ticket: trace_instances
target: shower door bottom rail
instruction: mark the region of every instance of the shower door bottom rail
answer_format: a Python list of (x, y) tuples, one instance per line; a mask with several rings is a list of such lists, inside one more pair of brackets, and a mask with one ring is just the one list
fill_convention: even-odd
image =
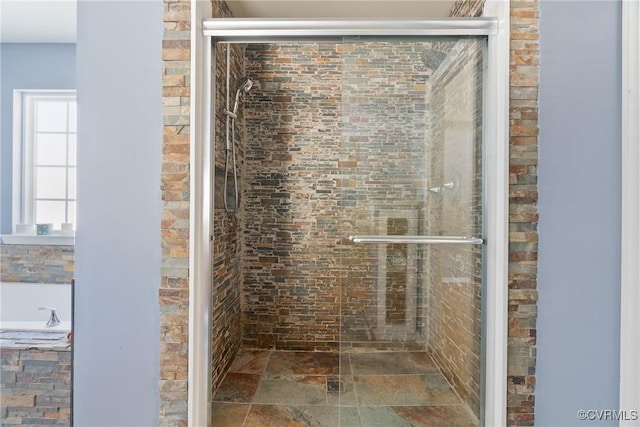
[(477, 237), (442, 236), (430, 236), (408, 235), (355, 235), (349, 236), (349, 240), (355, 243), (379, 243), (402, 244), (465, 244), (480, 245), (484, 243), (484, 239)]

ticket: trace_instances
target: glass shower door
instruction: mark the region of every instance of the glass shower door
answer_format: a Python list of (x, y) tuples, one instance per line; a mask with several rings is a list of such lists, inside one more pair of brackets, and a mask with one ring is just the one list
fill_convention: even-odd
[(341, 168), (340, 173), (342, 227), (341, 258), (341, 401), (341, 425), (349, 425), (357, 416), (361, 425), (385, 425), (402, 419), (417, 423), (442, 419), (454, 425), (479, 425), (481, 402), (483, 269), (483, 78), (486, 37), (435, 38), (367, 40), (343, 44)]

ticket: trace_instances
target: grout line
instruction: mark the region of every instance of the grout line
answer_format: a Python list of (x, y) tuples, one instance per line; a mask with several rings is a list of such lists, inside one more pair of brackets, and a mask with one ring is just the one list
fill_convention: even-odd
[(249, 403), (249, 407), (242, 422), (241, 427), (244, 427), (246, 424), (249, 417), (249, 415), (253, 406), (253, 404), (251, 403)]
[(324, 386), (325, 398), (325, 402), (324, 406), (329, 406), (329, 400), (328, 381), (328, 375), (325, 375), (323, 376), (324, 380)]
[(353, 386), (353, 391), (358, 417), (358, 422), (360, 426), (361, 427), (362, 427), (362, 417), (360, 409), (361, 407), (356, 386), (355, 375), (353, 371), (353, 364), (351, 360), (351, 354), (347, 353), (347, 357), (348, 355), (350, 376)]
[(430, 354), (429, 357), (440, 373), (440, 374), (444, 379), (447, 383), (456, 396), (460, 399), (462, 405), (466, 408), (467, 412), (471, 414), (475, 420), (478, 420), (478, 426), (480, 422), (478, 417), (476, 416), (474, 412), (456, 390), (455, 388), (447, 378), (442, 371), (442, 370), (436, 361)]
[(249, 403), (249, 409), (248, 409), (242, 424), (242, 427), (245, 427), (247, 423), (252, 409), (255, 404), (254, 401), (258, 390), (266, 372), (267, 367), (271, 359), (273, 353), (273, 349), (268, 349), (267, 352), (266, 363), (265, 361), (264, 367), (261, 373), (259, 374), (260, 376), (258, 383)]
[[(254, 402), (257, 392), (259, 389), (261, 384), (265, 378), (266, 371), (270, 361), (273, 354), (273, 350), (269, 348), (268, 353), (268, 355), (263, 369), (258, 382), (256, 389), (251, 398), (251, 405), (253, 405), (257, 402)], [(251, 411), (251, 406), (250, 409)]]
[[(265, 374), (270, 361), (273, 354), (273, 350), (269, 348), (268, 352), (267, 359), (261, 374), (261, 376), (264, 376), (264, 374)], [(261, 378), (262, 381), (262, 377)]]

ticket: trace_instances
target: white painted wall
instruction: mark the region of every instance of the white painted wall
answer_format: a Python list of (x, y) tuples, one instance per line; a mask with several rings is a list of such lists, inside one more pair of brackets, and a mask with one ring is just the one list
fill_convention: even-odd
[[(18, 89), (74, 89), (76, 76), (75, 49), (75, 44), (37, 43), (5, 43), (3, 38), (0, 47), (0, 232), (4, 234), (12, 234), (13, 190), (13, 90)], [(3, 22), (5, 17), (3, 8)]]
[(542, 1), (540, 26), (541, 42), (539, 199), (539, 284), (538, 347), (536, 377), (536, 426), (619, 425), (615, 420), (580, 421), (577, 416), (577, 410), (616, 410), (619, 402), (620, 315), (621, 167), (621, 1)]
[(160, 187), (162, 140), (162, 21), (163, 5), (161, 0), (129, 1), (106, 1), (82, 0), (78, 5), (77, 74), (78, 112), (78, 219), (76, 239), (76, 291), (75, 295), (73, 413), (75, 426), (157, 426), (159, 410), (159, 315), (158, 294), (161, 258), (160, 225), (162, 206)]
[(51, 307), (56, 309), (57, 316), (60, 321), (71, 321), (71, 284), (3, 282), (0, 282), (0, 321), (4, 322), (9, 321), (41, 321), (43, 325), (48, 321), (50, 314), (50, 310), (39, 310), (40, 307)]

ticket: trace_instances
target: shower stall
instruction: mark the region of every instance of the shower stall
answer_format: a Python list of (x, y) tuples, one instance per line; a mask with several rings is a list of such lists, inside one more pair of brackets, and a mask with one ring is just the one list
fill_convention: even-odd
[[(488, 37), (496, 31), (495, 20), (417, 21), (405, 22), (323, 23), (324, 30), (306, 34), (310, 22), (288, 21), (273, 24), (229, 19), (205, 21), (205, 35), (212, 36), (211, 76), (211, 259), (210, 392), (216, 409), (239, 394), (225, 390), (232, 383), (256, 381), (251, 396), (236, 401), (262, 408), (265, 404), (337, 406), (338, 425), (383, 425), (390, 415), (379, 408), (392, 408), (393, 417), (404, 417), (419, 425), (443, 419), (456, 425), (484, 425), (486, 375), (488, 294), (487, 252), (488, 182), (492, 180), (487, 138), (493, 125), (488, 123)], [(268, 390), (283, 389), (281, 372), (271, 371), (286, 363), (296, 382), (320, 381), (327, 390), (324, 400), (304, 402), (277, 401)], [(309, 357), (318, 368), (330, 359), (335, 366), (322, 373), (296, 372), (294, 358)], [(236, 371), (240, 359), (265, 357), (262, 373)]]

